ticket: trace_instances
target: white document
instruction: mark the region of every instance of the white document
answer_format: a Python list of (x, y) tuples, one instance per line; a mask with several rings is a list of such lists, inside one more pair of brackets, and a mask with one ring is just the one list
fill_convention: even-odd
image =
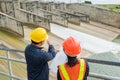
[(57, 73), (58, 65), (62, 64), (66, 62), (67, 62), (67, 57), (62, 48), (61, 48), (59, 52), (56, 54), (55, 58), (54, 58), (49, 66), (50, 70), (56, 73)]

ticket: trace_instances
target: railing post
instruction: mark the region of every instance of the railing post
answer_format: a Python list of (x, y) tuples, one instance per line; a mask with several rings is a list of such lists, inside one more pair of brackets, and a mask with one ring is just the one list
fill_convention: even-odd
[(6, 53), (8, 65), (9, 74), (10, 76), (10, 80), (14, 80), (12, 78), (12, 70), (11, 61), (8, 59), (10, 59), (10, 55), (8, 50), (7, 49)]

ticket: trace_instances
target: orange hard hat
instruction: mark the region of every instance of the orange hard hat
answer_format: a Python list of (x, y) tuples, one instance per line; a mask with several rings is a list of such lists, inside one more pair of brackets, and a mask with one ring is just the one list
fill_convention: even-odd
[(63, 45), (62, 45), (64, 50), (67, 55), (72, 56), (73, 56), (73, 57), (78, 55), (81, 51), (81, 47), (79, 41), (78, 41), (74, 38), (72, 37), (67, 38), (65, 41), (64, 39)]

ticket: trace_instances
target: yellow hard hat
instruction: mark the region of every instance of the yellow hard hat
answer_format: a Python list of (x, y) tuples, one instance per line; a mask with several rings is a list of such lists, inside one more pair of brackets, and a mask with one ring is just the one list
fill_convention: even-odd
[(32, 30), (30, 34), (30, 37), (32, 41), (36, 42), (40, 42), (46, 40), (48, 36), (46, 30), (43, 28), (37, 28), (33, 30)]

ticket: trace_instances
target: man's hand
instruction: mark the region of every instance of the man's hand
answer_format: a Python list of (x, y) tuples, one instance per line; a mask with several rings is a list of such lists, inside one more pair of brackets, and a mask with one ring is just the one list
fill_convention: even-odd
[[(53, 45), (52, 44), (50, 40), (47, 40), (47, 44), (49, 45)], [(55, 48), (55, 53), (58, 53), (59, 51), (60, 50), (56, 50)]]
[(55, 50), (55, 53), (58, 53), (59, 51), (60, 50)]
[(50, 40), (47, 40), (47, 44), (50, 45), (52, 44)]

